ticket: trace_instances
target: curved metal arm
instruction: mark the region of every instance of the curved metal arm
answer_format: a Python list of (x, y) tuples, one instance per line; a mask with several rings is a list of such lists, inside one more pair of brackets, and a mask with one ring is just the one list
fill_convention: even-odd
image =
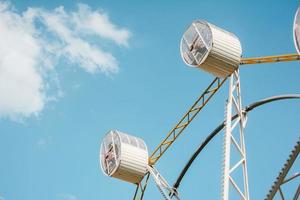
[[(179, 187), (181, 182), (189, 168), (197, 157), (211, 140), (224, 128), (225, 124), (224, 120), (216, 129), (212, 131), (199, 147), (197, 149), (186, 164), (182, 171), (181, 172), (173, 186), (176, 190)], [(244, 114), (251, 111), (256, 108), (265, 104), (276, 101), (288, 99), (300, 99), (300, 94), (290, 94), (286, 95), (283, 95), (275, 96), (261, 100), (251, 104), (244, 109)], [(239, 115), (234, 115), (232, 118), (232, 120), (236, 119), (238, 116)]]

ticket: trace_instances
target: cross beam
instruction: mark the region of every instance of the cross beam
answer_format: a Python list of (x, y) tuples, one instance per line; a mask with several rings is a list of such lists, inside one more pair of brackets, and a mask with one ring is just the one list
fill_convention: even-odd
[(266, 56), (265, 57), (247, 58), (242, 58), (240, 64), (240, 65), (255, 64), (272, 63), (278, 62), (282, 62), (295, 61), (300, 60), (300, 55), (298, 54), (286, 54), (284, 55)]

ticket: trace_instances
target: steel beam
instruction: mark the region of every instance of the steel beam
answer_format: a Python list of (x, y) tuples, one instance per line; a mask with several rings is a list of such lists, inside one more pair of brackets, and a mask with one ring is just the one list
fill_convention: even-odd
[(240, 64), (240, 65), (255, 64), (269, 63), (282, 62), (295, 61), (300, 60), (300, 55), (298, 54), (287, 54), (283, 55), (267, 56), (264, 57), (248, 58), (242, 58)]
[[(243, 114), (241, 98), (240, 82), (239, 71), (237, 70), (230, 76), (229, 90), (229, 94), (227, 103), (225, 111), (225, 125), (224, 144), (223, 148), (224, 154), (223, 173), (222, 182), (222, 193), (221, 200), (229, 200), (231, 195), (230, 192), (230, 188), (232, 188), (240, 195), (240, 199), (245, 200), (249, 200), (248, 184), (247, 165), (246, 152), (244, 136), (244, 129), (246, 125), (246, 115)], [(242, 169), (242, 174), (238, 176), (233, 177), (232, 174), (239, 169)], [(235, 152), (238, 156), (236, 163), (232, 163), (231, 158)], [(235, 128), (239, 134), (235, 136), (234, 132)], [(237, 116), (234, 120), (233, 118), (235, 112)], [(237, 148), (231, 148), (232, 145)], [(238, 185), (241, 181), (243, 184)], [(238, 178), (239, 182), (236, 182)]]

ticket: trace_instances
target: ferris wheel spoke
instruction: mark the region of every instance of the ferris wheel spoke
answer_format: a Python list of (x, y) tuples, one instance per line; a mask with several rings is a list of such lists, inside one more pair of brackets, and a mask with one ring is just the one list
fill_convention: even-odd
[(150, 175), (150, 173), (148, 172), (141, 182), (137, 184), (135, 193), (133, 199), (134, 200), (142, 200), (146, 189), (147, 187)]

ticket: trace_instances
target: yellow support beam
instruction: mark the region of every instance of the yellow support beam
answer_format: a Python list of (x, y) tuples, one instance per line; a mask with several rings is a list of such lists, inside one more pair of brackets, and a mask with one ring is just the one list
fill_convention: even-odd
[(152, 154), (149, 159), (149, 163), (150, 165), (154, 165), (161, 157), (165, 152), (173, 143), (194, 118), (202, 109), (208, 102), (211, 98), (219, 89), (222, 86), (226, 79), (219, 78), (215, 78), (207, 88), (185, 114), (180, 120), (171, 130), (158, 146), (156, 148)]
[[(152, 154), (149, 159), (149, 163), (150, 165), (154, 165), (161, 157), (165, 152), (173, 143), (183, 131), (208, 102), (212, 97), (220, 88), (226, 80), (226, 78), (222, 79), (223, 78), (215, 78), (210, 84), (207, 88), (190, 108), (187, 112), (168, 134), (164, 140), (158, 145)], [(141, 182), (142, 183), (137, 184), (135, 193), (133, 199), (134, 200), (142, 200), (148, 183), (149, 177), (149, 173), (147, 173)]]
[(284, 54), (286, 55), (281, 55), (269, 56), (253, 58), (242, 58), (240, 64), (241, 65), (252, 64), (256, 64), (269, 63), (280, 62), (295, 61), (300, 60), (300, 55), (298, 54)]

